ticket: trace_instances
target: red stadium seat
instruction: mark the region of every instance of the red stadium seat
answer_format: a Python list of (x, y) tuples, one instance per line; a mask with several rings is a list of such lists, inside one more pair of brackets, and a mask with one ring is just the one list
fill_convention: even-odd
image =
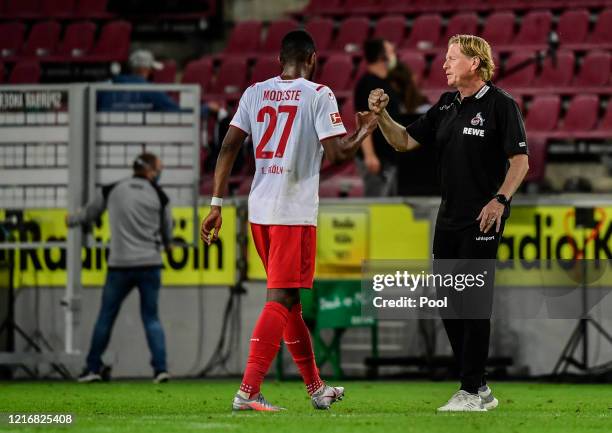
[(163, 69), (159, 70), (154, 70), (152, 76), (152, 81), (155, 83), (168, 83), (173, 84), (176, 80), (176, 76), (177, 66), (174, 60), (170, 59), (163, 62)]
[(333, 34), (334, 24), (333, 20), (329, 18), (323, 18), (319, 17), (308, 21), (305, 27), (306, 31), (310, 33), (314, 40), (318, 51), (323, 51), (328, 50), (331, 44)]
[(590, 131), (595, 128), (598, 118), (599, 102), (598, 95), (578, 95), (573, 98), (570, 103), (560, 129), (566, 132), (581, 132)]
[(257, 59), (252, 75), (250, 82), (253, 83), (261, 82), (276, 76), (280, 74), (281, 70), (279, 61), (277, 57), (261, 57)]
[(612, 134), (612, 103), (609, 99), (606, 109), (606, 111), (598, 126), (598, 130), (603, 131), (609, 132), (611, 136)]
[(281, 19), (270, 24), (267, 30), (267, 34), (260, 51), (271, 53), (278, 53), (280, 50), (282, 38), (289, 32), (298, 28), (298, 24), (296, 21), (289, 19)]
[(47, 56), (53, 54), (55, 51), (59, 42), (61, 27), (59, 23), (55, 21), (47, 21), (43, 22), (38, 22), (33, 25), (28, 38), (23, 47), (22, 52), (23, 56)]
[(91, 22), (86, 21), (69, 24), (66, 29), (64, 37), (58, 48), (57, 55), (72, 57), (81, 57), (88, 54), (92, 48), (95, 40), (96, 25)]
[(411, 50), (407, 50), (398, 52), (398, 57), (400, 61), (408, 66), (413, 73), (416, 80), (419, 84), (423, 79), (426, 66), (425, 60), (423, 55), (419, 52)]
[(5, 16), (12, 18), (30, 18), (37, 17), (41, 16), (40, 0), (6, 0), (5, 11)]
[(444, 38), (439, 41), (440, 45), (446, 45), (448, 41), (452, 36), (460, 34), (477, 34), (478, 24), (478, 16), (472, 12), (467, 12), (465, 13), (460, 13), (452, 16), (448, 22)]
[[(527, 87), (531, 85), (534, 79), (536, 70), (535, 63), (531, 63), (531, 64), (508, 76), (500, 79), (500, 82), (503, 83), (503, 86), (511, 88), (516, 87)], [(514, 52), (506, 62), (504, 71), (507, 71), (519, 64), (532, 57), (535, 54), (528, 52)]]
[(424, 82), (424, 86), (427, 88), (432, 88), (436, 89), (441, 88), (445, 88), (448, 86), (445, 72), (443, 69), (443, 65), (445, 61), (446, 53), (441, 52), (435, 57), (430, 66), (430, 69), (427, 77)]
[(332, 45), (332, 50), (351, 52), (357, 51), (361, 48), (364, 41), (368, 38), (369, 30), (369, 22), (367, 18), (363, 17), (351, 17), (342, 21), (338, 34)]
[(41, 70), (40, 65), (37, 61), (26, 60), (16, 63), (11, 72), (9, 80), (9, 84), (34, 84), (40, 81)]
[(243, 57), (229, 57), (223, 61), (217, 75), (217, 78), (212, 87), (212, 93), (216, 94), (231, 95), (235, 96), (242, 92), (247, 83), (247, 79), (246, 75), (247, 71), (247, 59)]
[(612, 40), (612, 9), (606, 9), (601, 12), (598, 16), (597, 21), (595, 27), (593, 31), (588, 38), (588, 42), (593, 43), (607, 43), (609, 44)]
[(540, 132), (552, 131), (556, 126), (559, 118), (560, 102), (559, 96), (555, 95), (547, 95), (535, 97), (530, 106), (526, 117), (525, 124), (528, 135), (531, 131)]
[(213, 73), (212, 72), (212, 58), (204, 57), (190, 62), (185, 67), (181, 82), (184, 84), (198, 84), (201, 89), (201, 96), (204, 97), (210, 90), (211, 81)]
[(331, 198), (338, 197), (362, 197), (364, 192), (363, 180), (359, 177), (355, 176), (334, 176), (329, 179), (321, 182), (320, 181), (319, 192), (320, 197), (327, 197)]
[(127, 60), (129, 55), (130, 41), (132, 26), (128, 21), (115, 21), (106, 24), (102, 29), (98, 40), (91, 53), (91, 57), (103, 61), (111, 61), (109, 60), (123, 61)]
[(383, 8), (381, 4), (380, 0), (350, 0), (350, 3), (344, 5), (350, 8), (351, 13), (358, 13), (367, 14), (380, 13)]
[(76, 0), (41, 0), (41, 8), (45, 17), (64, 18), (73, 16), (75, 11), (75, 6)]
[(552, 19), (552, 14), (548, 11), (533, 11), (527, 13), (522, 20), (520, 29), (513, 42), (515, 45), (529, 45), (546, 44), (551, 27)]
[(429, 48), (434, 46), (437, 44), (440, 37), (441, 22), (441, 18), (438, 14), (431, 15), (427, 14), (418, 16), (413, 23), (409, 37), (402, 46), (405, 48)]
[(562, 13), (557, 24), (557, 31), (561, 45), (568, 44), (579, 44), (585, 42), (588, 34), (589, 26), (589, 12), (585, 9), (569, 9)]
[(304, 8), (304, 13), (308, 15), (325, 13), (328, 12), (334, 12), (340, 10), (340, 7), (344, 0), (310, 0), (308, 5)]
[(107, 10), (107, 6), (108, 0), (77, 0), (75, 11), (75, 15), (79, 17), (88, 18), (106, 18), (111, 16)]
[(543, 63), (542, 71), (534, 81), (534, 86), (543, 87), (559, 87), (568, 86), (573, 78), (574, 72), (575, 57), (573, 51), (558, 51), (556, 58), (556, 66), (553, 67), (553, 62), (548, 56)]
[(354, 104), (352, 98), (348, 98), (348, 100), (343, 103), (341, 107), (341, 117), (346, 130), (350, 134), (355, 130), (356, 126), (355, 113)]
[(255, 52), (259, 49), (261, 36), (262, 25), (260, 21), (253, 20), (249, 21), (237, 22), (232, 31), (226, 46), (224, 52), (233, 54), (238, 53), (244, 53)]
[(25, 25), (19, 22), (10, 22), (8, 23), (0, 23), (0, 35), (3, 35), (0, 39), (0, 52), (4, 58), (16, 55), (21, 49), (24, 43)]
[(529, 153), (529, 170), (525, 178), (525, 182), (540, 182), (544, 180), (546, 162), (547, 152), (547, 145), (546, 138), (541, 136), (528, 137)]
[(392, 43), (397, 47), (401, 44), (404, 38), (406, 27), (406, 19), (400, 15), (392, 15), (381, 18), (377, 23), (374, 32), (374, 37), (384, 39)]
[(329, 87), (334, 92), (342, 91), (348, 89), (350, 84), (352, 71), (353, 67), (352, 60), (348, 55), (331, 55), (325, 63), (324, 63), (317, 81)]
[(610, 81), (611, 67), (611, 57), (608, 52), (600, 51), (594, 51), (588, 53), (583, 60), (579, 73), (574, 79), (573, 84), (574, 86), (587, 87), (594, 87), (606, 85)]
[(508, 44), (512, 41), (514, 33), (515, 21), (515, 16), (513, 12), (509, 12), (496, 12), (490, 15), (486, 20), (481, 37), (488, 41), (491, 46), (495, 47)]

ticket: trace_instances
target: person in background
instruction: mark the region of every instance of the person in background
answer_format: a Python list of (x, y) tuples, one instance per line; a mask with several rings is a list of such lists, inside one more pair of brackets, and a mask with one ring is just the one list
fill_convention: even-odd
[(94, 223), (108, 208), (111, 237), (107, 276), (102, 293), (102, 303), (94, 329), (86, 366), (78, 379), (81, 383), (96, 382), (110, 379), (110, 368), (103, 365), (101, 358), (108, 345), (114, 323), (122, 303), (133, 288), (137, 287), (139, 291), (141, 316), (152, 358), (151, 362), (154, 372), (154, 383), (167, 382), (170, 377), (167, 371), (165, 339), (163, 330), (158, 314), (158, 304), (161, 281), (162, 258), (160, 254), (162, 247), (169, 248), (171, 239), (172, 221), (169, 199), (158, 184), (162, 169), (162, 160), (150, 153), (143, 153), (133, 162), (133, 176), (103, 187), (92, 202), (74, 214), (66, 216), (66, 225), (71, 228)]
[[(371, 136), (365, 138), (361, 146), (361, 152), (357, 158), (357, 164), (364, 181), (364, 194), (368, 197), (392, 196), (397, 194), (397, 168), (395, 152), (389, 146), (379, 130), (375, 130)], [(367, 64), (367, 71), (358, 81), (354, 90), (354, 103), (356, 112), (368, 111), (368, 98), (371, 91), (377, 88), (381, 88), (390, 96), (387, 110), (392, 117), (397, 117), (399, 113), (399, 99), (388, 78), (390, 66), (389, 61), (390, 55), (394, 53), (393, 45), (389, 42), (382, 39), (370, 39), (365, 42), (363, 47), (364, 57)]]
[[(97, 98), (98, 111), (143, 111), (147, 110), (162, 111), (180, 111), (179, 105), (165, 93), (160, 91), (123, 91), (116, 90), (112, 91), (99, 91)], [(150, 84), (151, 75), (154, 69), (163, 69), (163, 64), (156, 61), (152, 53), (146, 50), (136, 50), (129, 56), (129, 65), (130, 73), (117, 75), (113, 77), (112, 82), (116, 84)]]

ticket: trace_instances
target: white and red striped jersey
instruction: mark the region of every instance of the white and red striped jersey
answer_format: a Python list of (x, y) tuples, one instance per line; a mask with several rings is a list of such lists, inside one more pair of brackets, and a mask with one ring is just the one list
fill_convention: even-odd
[(256, 169), (249, 197), (249, 222), (266, 225), (317, 225), (319, 174), (323, 154), (322, 139), (346, 134), (334, 94), (328, 87), (303, 79), (286, 80), (276, 77), (253, 85), (247, 89), (241, 97), (237, 111), (230, 124), (252, 136), (256, 165)]

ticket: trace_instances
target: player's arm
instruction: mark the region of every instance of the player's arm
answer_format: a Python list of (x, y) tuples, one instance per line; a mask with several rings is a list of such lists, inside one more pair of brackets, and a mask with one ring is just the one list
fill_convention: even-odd
[(415, 139), (408, 134), (405, 127), (393, 120), (387, 111), (386, 107), (389, 101), (389, 96), (381, 89), (375, 89), (369, 94), (368, 103), (370, 110), (378, 115), (378, 124), (382, 133), (387, 141), (396, 151), (403, 152), (417, 148), (419, 144)]
[[(245, 132), (234, 126), (230, 125), (222, 143), (216, 164), (214, 175), (213, 197), (223, 198), (224, 192), (226, 191), (230, 175), (236, 158), (247, 136)], [(222, 225), (221, 210), (221, 206), (212, 205), (208, 215), (202, 222), (200, 234), (201, 240), (209, 245), (218, 239), (218, 233)]]
[(357, 124), (357, 128), (352, 134), (341, 137), (331, 137), (321, 140), (325, 153), (326, 158), (332, 163), (340, 163), (353, 158), (360, 147), (364, 139), (372, 133), (377, 128), (377, 117), (374, 113), (368, 112), (360, 112), (356, 114)]

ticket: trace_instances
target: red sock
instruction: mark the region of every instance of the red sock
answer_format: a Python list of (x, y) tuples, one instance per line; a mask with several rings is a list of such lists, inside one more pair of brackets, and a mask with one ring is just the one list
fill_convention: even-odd
[(289, 312), (286, 307), (276, 302), (267, 302), (262, 311), (255, 326), (251, 340), (249, 354), (246, 368), (240, 390), (249, 394), (250, 397), (259, 393), (261, 384), (271, 364), (279, 349), (282, 336), (287, 323)]
[(323, 381), (320, 378), (318, 369), (316, 363), (309, 331), (302, 317), (302, 308), (300, 303), (293, 307), (289, 313), (289, 318), (283, 336), (286, 345), (299, 369), (309, 394), (311, 395), (323, 385)]

